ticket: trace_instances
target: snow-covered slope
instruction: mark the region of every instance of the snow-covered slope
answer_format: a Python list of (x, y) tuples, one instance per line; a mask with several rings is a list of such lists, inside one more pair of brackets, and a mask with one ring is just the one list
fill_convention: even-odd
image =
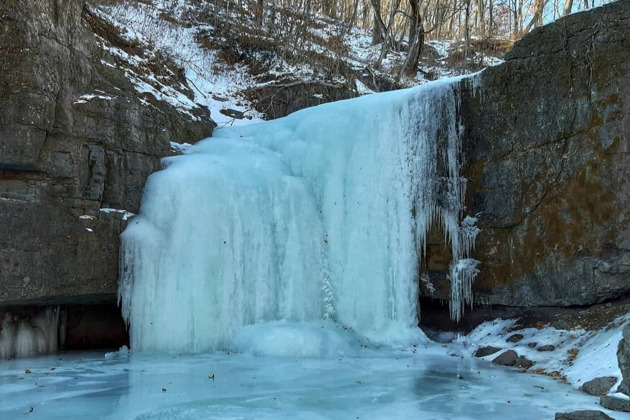
[[(277, 93), (299, 84), (304, 85), (303, 94), (311, 98), (300, 100), (297, 109), (335, 100), (420, 84), (428, 81), (461, 74), (501, 61), (478, 51), (471, 70), (463, 69), (461, 62), (452, 58), (461, 56), (462, 41), (453, 40), (430, 41), (426, 43), (417, 77), (413, 80), (402, 77), (399, 70), (406, 53), (391, 51), (376, 69), (374, 65), (382, 51), (380, 45), (372, 45), (369, 31), (358, 28), (347, 29), (343, 23), (317, 14), (309, 19), (305, 38), (286, 45), (292, 34), (280, 28), (274, 32), (215, 2), (189, 3), (171, 0), (140, 2), (123, 0), (92, 7), (93, 14), (110, 25), (109, 33), (116, 32), (116, 38), (123, 41), (122, 47), (102, 38), (102, 44), (117, 60), (110, 65), (123, 67), (138, 92), (150, 92), (158, 99), (164, 100), (185, 110), (199, 105), (208, 107), (219, 126), (240, 125), (284, 115), (268, 111)], [(173, 60), (180, 69), (170, 69), (159, 66), (163, 56)], [(165, 71), (171, 72), (175, 83), (162, 77)], [(328, 94), (329, 88), (337, 92)], [(241, 6), (247, 9), (248, 2)]]

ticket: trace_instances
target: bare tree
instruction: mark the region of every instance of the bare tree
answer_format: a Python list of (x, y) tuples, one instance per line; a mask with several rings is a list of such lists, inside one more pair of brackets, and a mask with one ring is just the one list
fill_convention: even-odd
[(415, 77), (418, 70), (419, 61), (424, 42), (424, 26), (422, 17), (419, 10), (419, 0), (409, 0), (410, 9), (411, 11), (409, 33), (409, 50), (403, 65), (403, 73), (409, 77)]
[(542, 19), (544, 8), (546, 1), (544, 0), (535, 0), (535, 9), (534, 14), (531, 20), (527, 26), (524, 32), (529, 32), (533, 26), (537, 27), (542, 25)]
[(379, 44), (384, 41), (385, 26), (381, 16), (381, 0), (370, 0), (370, 3), (373, 9), (373, 13), (374, 19), (372, 33), (372, 44), (375, 45)]

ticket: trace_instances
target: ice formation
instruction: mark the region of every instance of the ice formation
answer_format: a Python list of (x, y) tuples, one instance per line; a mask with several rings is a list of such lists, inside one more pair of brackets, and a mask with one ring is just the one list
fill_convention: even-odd
[(7, 312), (2, 316), (0, 326), (0, 359), (8, 359), (25, 357), (56, 352), (64, 340), (63, 334), (64, 328), (60, 328), (64, 321), (62, 311), (57, 307), (46, 307), (31, 316), (17, 315)]
[(303, 110), (282, 119), (244, 127), (217, 130), (214, 136), (188, 149), (185, 155), (165, 159), (165, 169), (149, 177), (139, 214), (122, 235), (120, 297), (125, 319), (130, 323), (131, 349), (179, 352), (197, 352), (230, 348), (235, 337), (247, 326), (275, 322), (297, 324), (331, 320), (367, 339), (390, 343), (404, 339), (417, 324), (417, 283), (428, 230), (435, 222), (442, 226), (454, 254), (449, 277), (452, 284), (451, 315), (458, 320), (464, 304), (471, 301), (470, 285), (477, 271), (477, 261), (468, 258), (477, 232), (472, 218), (463, 218), (466, 182), (461, 176), (461, 130), (457, 115), (459, 82), (451, 80), (432, 83), (410, 90), (371, 95)]

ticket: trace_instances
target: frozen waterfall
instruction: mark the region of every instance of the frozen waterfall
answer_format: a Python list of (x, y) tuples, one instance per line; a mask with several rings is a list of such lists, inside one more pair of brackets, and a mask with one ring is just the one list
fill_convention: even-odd
[[(132, 349), (180, 352), (198, 352), (230, 348), (259, 325), (291, 342), (309, 342), (294, 325), (311, 325), (306, 330), (317, 330), (319, 323), (333, 323), (370, 340), (389, 343), (405, 339), (417, 325), (417, 283), (428, 230), (434, 222), (441, 224), (452, 249), (451, 275), (451, 316), (460, 319), (463, 305), (471, 302), (471, 283), (477, 272), (477, 261), (469, 258), (477, 231), (472, 218), (462, 216), (466, 182), (461, 177), (461, 129), (457, 116), (459, 83), (453, 80), (433, 83), (415, 89), (374, 95), (310, 108), (278, 120), (238, 128), (217, 130), (214, 137), (198, 143), (184, 155), (164, 159), (165, 169), (151, 176), (146, 185), (139, 217), (134, 218), (122, 236), (120, 296), (124, 316), (129, 323)], [(333, 339), (322, 334), (319, 344)]]

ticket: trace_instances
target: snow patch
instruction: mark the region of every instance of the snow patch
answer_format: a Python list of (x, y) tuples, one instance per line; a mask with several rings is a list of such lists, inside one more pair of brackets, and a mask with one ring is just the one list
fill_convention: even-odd
[(126, 345), (122, 345), (118, 351), (110, 352), (105, 353), (104, 358), (107, 360), (111, 360), (124, 358), (129, 356), (129, 349)]
[(100, 212), (107, 213), (118, 213), (123, 215), (122, 220), (125, 221), (134, 216), (135, 216), (135, 213), (120, 209), (106, 208), (102, 208), (101, 207)]
[[(503, 350), (513, 350), (535, 363), (530, 370), (548, 373), (557, 372), (577, 389), (585, 382), (600, 376), (614, 376), (618, 378), (617, 385), (622, 381), (616, 354), (618, 344), (622, 337), (623, 326), (630, 320), (630, 315), (624, 315), (599, 331), (588, 331), (581, 329), (566, 331), (549, 326), (542, 328), (529, 328), (512, 330), (516, 320), (498, 320), (485, 322), (466, 336), (458, 337), (452, 349), (458, 349), (467, 356), (473, 355), (477, 348), (487, 346), (499, 347)], [(516, 343), (509, 343), (505, 339), (514, 334), (522, 334), (524, 338)], [(542, 345), (551, 345), (556, 348), (551, 351), (537, 351)], [(491, 360), (498, 356), (500, 352), (484, 357), (484, 359)]]
[(83, 104), (91, 101), (95, 99), (106, 100), (112, 100), (116, 97), (99, 94), (84, 94), (78, 98), (72, 103), (77, 104)]
[(179, 154), (185, 154), (192, 146), (191, 144), (187, 143), (178, 143), (171, 141), (170, 143), (171, 149), (171, 151), (175, 152)]

